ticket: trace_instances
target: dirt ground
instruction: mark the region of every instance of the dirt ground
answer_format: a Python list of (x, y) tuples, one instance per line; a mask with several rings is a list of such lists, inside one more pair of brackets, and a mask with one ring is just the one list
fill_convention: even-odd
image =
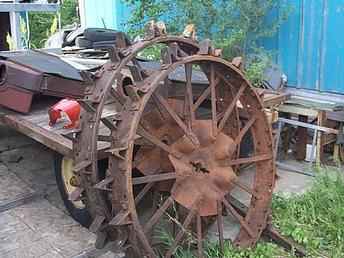
[[(28, 258), (32, 257), (39, 258), (102, 257), (119, 257), (123, 255), (113, 253), (107, 250), (98, 250), (94, 249), (95, 235), (82, 227), (71, 218), (64, 207), (57, 188), (53, 168), (53, 154), (50, 150), (38, 143), (5, 127), (0, 127), (0, 257), (7, 258)], [(282, 170), (278, 170), (279, 177), (275, 191), (289, 193), (300, 193), (305, 191), (312, 182), (312, 178)], [(27, 194), (31, 194), (32, 198), (26, 203), (13, 208), (9, 204)]]

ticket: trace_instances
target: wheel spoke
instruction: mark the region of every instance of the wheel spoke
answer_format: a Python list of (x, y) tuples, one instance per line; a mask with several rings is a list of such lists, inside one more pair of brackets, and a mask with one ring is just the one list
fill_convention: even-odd
[(156, 257), (156, 256), (153, 249), (152, 249), (150, 244), (146, 236), (139, 227), (138, 229), (136, 224), (134, 224), (135, 228), (135, 231), (142, 244), (144, 248), (148, 253), (149, 256), (147, 257)]
[(169, 114), (175, 121), (180, 128), (182, 129), (186, 136), (190, 139), (193, 144), (198, 145), (199, 145), (199, 142), (195, 134), (192, 133), (185, 124), (175, 111), (174, 111), (165, 99), (159, 94), (155, 92), (153, 95), (156, 99)]
[(197, 240), (198, 254), (198, 258), (202, 258), (203, 257), (203, 253), (202, 238), (202, 220), (200, 215), (197, 215)]
[(237, 93), (237, 94), (232, 101), (225, 112), (224, 113), (222, 120), (220, 122), (219, 127), (218, 129), (220, 133), (223, 129), (227, 121), (237, 104), (237, 102), (240, 98), (247, 86), (247, 84), (245, 81), (240, 87), (240, 88)]
[[(193, 111), (195, 112), (208, 97), (211, 93), (211, 88), (210, 86), (206, 88), (199, 97), (196, 101), (193, 107)], [(216, 89), (216, 87), (217, 87), (220, 81), (219, 77), (218, 79), (217, 77), (214, 83)]]
[(144, 176), (140, 177), (136, 177), (132, 179), (133, 183), (133, 185), (143, 184), (148, 183), (156, 182), (169, 180), (176, 179), (176, 173), (174, 172), (172, 173), (165, 173), (153, 175)]
[(219, 237), (219, 241), (221, 257), (223, 257), (224, 251), (224, 235), (223, 222), (223, 218), (222, 211), (223, 213), (222, 204), (219, 200), (217, 203), (218, 216), (217, 217), (217, 222)]
[(137, 205), (149, 191), (153, 186), (154, 186), (155, 182), (149, 182), (151, 183), (147, 183), (145, 186), (135, 198), (135, 204)]
[(239, 134), (235, 140), (235, 146), (239, 146), (240, 144), (240, 143), (245, 135), (255, 122), (257, 118), (255, 117), (257, 116), (253, 116), (245, 125), (243, 129), (241, 130)]
[(185, 65), (186, 83), (186, 100), (188, 116), (189, 125), (188, 123), (189, 129), (190, 131), (195, 120), (195, 113), (193, 109), (194, 104), (192, 88), (192, 64), (188, 64), (190, 63), (186, 64)]
[(184, 156), (179, 152), (177, 151), (172, 149), (171, 147), (164, 143), (159, 139), (145, 130), (143, 127), (140, 127), (137, 132), (137, 134), (141, 136), (150, 142), (168, 153), (178, 159), (180, 159)]
[(230, 213), (238, 220), (240, 224), (251, 237), (255, 237), (254, 233), (252, 231), (249, 226), (246, 222), (245, 220), (234, 208), (226, 199), (223, 199), (222, 201), (225, 206), (226, 210)]
[(169, 116), (167, 112), (165, 110), (161, 104), (153, 94), (152, 100), (153, 100), (152, 102), (159, 114), (162, 121), (167, 121), (169, 120)]
[(186, 231), (195, 215), (196, 211), (193, 209), (191, 209), (186, 218), (183, 224), (181, 229), (178, 233), (173, 243), (168, 252), (167, 252), (165, 257), (167, 258), (171, 258), (175, 251), (179, 243), (182, 239), (186, 232)]
[(113, 139), (114, 138), (110, 135), (98, 135), (98, 141), (105, 142), (111, 142)]
[(260, 198), (257, 196), (252, 188), (238, 181), (234, 181), (232, 182), (233, 184), (234, 185), (240, 188), (250, 194), (258, 199)]
[(262, 161), (271, 160), (273, 158), (272, 155), (273, 154), (261, 154), (263, 155), (258, 155), (247, 158), (241, 158), (234, 160), (229, 161), (229, 166), (240, 165), (245, 164), (258, 162)]
[(215, 74), (214, 65), (212, 64), (211, 63), (210, 80), (211, 98), (212, 116), (212, 133), (213, 137), (216, 137), (218, 132), (217, 123), (217, 99), (215, 85)]
[[(241, 128), (240, 124), (241, 126), (240, 116), (238, 106), (237, 104), (235, 107), (235, 115), (234, 115), (237, 125), (237, 138), (240, 134)], [(236, 150), (237, 148), (236, 154), (236, 158), (238, 158), (240, 157), (241, 147), (240, 143), (241, 142), (243, 137), (245, 134), (243, 131), (243, 136), (239, 136), (241, 137), (237, 140), (239, 141), (237, 144), (235, 142)], [(235, 94), (234, 95), (234, 90), (232, 86), (231, 86), (227, 88), (229, 88), (230, 95), (232, 100), (234, 98)], [(235, 166), (234, 169), (234, 170), (237, 174), (239, 167), (240, 166)], [(240, 141), (238, 140), (240, 139)]]
[(164, 213), (173, 203), (174, 202), (172, 197), (170, 196), (163, 204), (154, 214), (151, 218), (146, 224), (144, 227), (144, 232), (146, 233), (150, 232), (154, 225), (157, 223)]

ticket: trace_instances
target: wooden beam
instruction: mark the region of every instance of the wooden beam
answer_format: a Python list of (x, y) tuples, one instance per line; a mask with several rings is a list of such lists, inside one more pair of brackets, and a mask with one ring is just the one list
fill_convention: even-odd
[(287, 104), (283, 104), (278, 107), (278, 110), (279, 112), (290, 113), (294, 114), (307, 116), (312, 117), (317, 117), (318, 113), (318, 111), (314, 109), (307, 108), (299, 106)]
[(307, 128), (314, 130), (316, 130), (329, 134), (339, 134), (339, 130), (326, 127), (312, 124), (302, 122), (289, 119), (281, 118), (279, 118), (279, 122), (280, 121), (284, 123)]
[[(308, 141), (308, 139), (307, 128), (303, 127), (298, 127), (297, 130), (297, 135), (296, 154), (296, 159), (299, 160), (305, 160), (306, 156), (306, 149)], [(308, 122), (308, 118), (307, 116), (299, 115), (298, 119), (299, 119), (300, 122), (306, 123)]]
[(272, 95), (274, 96), (263, 97), (263, 104), (265, 108), (273, 106), (279, 105), (283, 102), (289, 99), (291, 95), (290, 93), (280, 93), (282, 94)]
[[(324, 151), (324, 144), (323, 144), (325, 140), (324, 136), (325, 135), (320, 132), (318, 132), (317, 143), (316, 160), (316, 164), (319, 165), (322, 163)], [(325, 126), (326, 122), (326, 112), (324, 111), (319, 111), (318, 116), (318, 121), (317, 119), (318, 126), (322, 127)]]
[(15, 115), (4, 115), (0, 114), (0, 123), (7, 125), (19, 132), (35, 140), (40, 143), (61, 154), (68, 157), (73, 157), (72, 146), (72, 141), (66, 138), (59, 134), (51, 132), (20, 117)]

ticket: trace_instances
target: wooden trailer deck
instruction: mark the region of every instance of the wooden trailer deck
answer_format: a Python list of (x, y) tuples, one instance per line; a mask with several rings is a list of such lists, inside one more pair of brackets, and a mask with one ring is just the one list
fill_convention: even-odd
[[(62, 120), (53, 127), (49, 126), (49, 120), (48, 111), (51, 106), (58, 102), (59, 99), (46, 97), (34, 102), (30, 114), (21, 114), (4, 108), (0, 108), (0, 123), (6, 125), (23, 134), (31, 138), (53, 150), (67, 157), (73, 157), (72, 142), (67, 136), (72, 133), (72, 129), (64, 129), (63, 126), (67, 122)], [(264, 95), (263, 99), (264, 107), (268, 108), (271, 106), (277, 105), (289, 98), (287, 94), (279, 94), (270, 92), (265, 94)], [(109, 116), (113, 115), (113, 104), (107, 104), (104, 111), (103, 116)], [(105, 142), (99, 142), (98, 151), (101, 152), (109, 147), (109, 143)], [(100, 128), (101, 134), (107, 135), (107, 128), (104, 126)]]
[[(73, 157), (72, 150), (72, 141), (67, 136), (73, 132), (73, 129), (64, 129), (63, 127), (67, 121), (62, 120), (57, 122), (53, 127), (49, 126), (49, 117), (48, 112), (49, 108), (58, 102), (60, 100), (53, 98), (45, 98), (33, 104), (31, 112), (28, 114), (21, 114), (4, 108), (0, 108), (0, 123), (6, 125), (23, 134), (31, 138), (55, 151), (67, 157)], [(109, 143), (104, 142), (100, 142), (98, 148), (99, 151), (105, 150), (109, 147)], [(108, 104), (105, 109), (104, 115), (111, 115), (111, 109), (112, 105)], [(101, 128), (102, 133), (108, 129), (105, 127)]]

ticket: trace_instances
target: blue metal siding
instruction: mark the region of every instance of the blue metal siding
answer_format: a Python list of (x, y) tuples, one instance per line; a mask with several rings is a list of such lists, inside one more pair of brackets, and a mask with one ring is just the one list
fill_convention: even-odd
[[(317, 90), (344, 94), (344, 38), (343, 34), (344, 22), (344, 0), (279, 0), (282, 6), (286, 4), (292, 6), (292, 10), (288, 19), (281, 27), (274, 38), (263, 40), (263, 45), (268, 49), (274, 50), (276, 57), (275, 61), (280, 65), (288, 77), (288, 82), (289, 86), (305, 89)], [(130, 16), (130, 9), (120, 0), (86, 0), (86, 13), (88, 26), (103, 26), (101, 18), (105, 20), (106, 24), (109, 28), (120, 29), (125, 29), (124, 25)], [(272, 12), (271, 17), (277, 14)]]
[(333, 92), (340, 93), (344, 94), (344, 37), (343, 33), (344, 25), (344, 4), (343, 0), (326, 0), (324, 7), (324, 14), (325, 18), (324, 25), (322, 47), (322, 61), (320, 65), (321, 73), (321, 90)]
[(344, 0), (293, 0), (289, 1), (283, 0), (294, 7), (287, 22), (281, 26), (278, 36), (278, 47), (276, 48), (278, 55), (278, 64), (280, 64), (283, 70), (288, 76), (288, 84), (293, 87), (344, 94), (344, 38), (341, 34), (341, 31), (344, 26)]
[(301, 4), (299, 0), (291, 0), (286, 2), (292, 6), (292, 10), (287, 21), (283, 23), (277, 36), (278, 40), (278, 45), (276, 49), (278, 57), (277, 62), (281, 66), (283, 70), (288, 76), (288, 80), (289, 84), (296, 87), (297, 83), (297, 68), (298, 70), (297, 62), (298, 64), (300, 30)]
[(110, 29), (117, 29), (119, 30), (124, 28), (125, 22), (129, 19), (130, 15), (130, 9), (120, 0), (85, 0), (85, 9), (86, 23), (86, 27), (98, 27), (103, 28), (103, 20), (104, 20), (106, 27)]
[(319, 79), (320, 75), (319, 73), (320, 55), (322, 32), (321, 26), (323, 23), (323, 10), (322, 6), (321, 1), (317, 0), (308, 0), (306, 1), (302, 1), (301, 10), (302, 16), (301, 14), (299, 45), (299, 51), (297, 67), (298, 71), (297, 76), (297, 85), (299, 88), (314, 89), (319, 89)]
[(85, 9), (86, 23), (86, 27), (98, 27), (103, 28), (103, 19), (107, 28), (116, 28), (117, 24), (116, 23), (116, 16), (115, 1), (111, 0), (103, 0), (99, 1), (89, 0), (85, 0)]

